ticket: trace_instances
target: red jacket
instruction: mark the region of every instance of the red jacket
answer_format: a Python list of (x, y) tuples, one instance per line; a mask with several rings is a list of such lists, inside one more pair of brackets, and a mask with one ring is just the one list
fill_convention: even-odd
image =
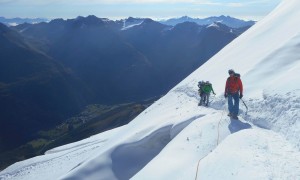
[(241, 79), (239, 77), (231, 76), (230, 78), (229, 76), (226, 82), (225, 90), (225, 94), (231, 93), (229, 94), (234, 94), (238, 92), (240, 92), (240, 94), (243, 94), (243, 87)]

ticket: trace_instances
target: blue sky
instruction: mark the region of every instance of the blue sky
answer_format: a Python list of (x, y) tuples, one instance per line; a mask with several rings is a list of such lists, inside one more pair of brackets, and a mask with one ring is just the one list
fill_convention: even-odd
[(135, 17), (148, 17), (156, 19), (161, 19), (173, 17), (180, 17), (186, 15), (192, 17), (203, 17), (224, 15), (228, 15), (244, 19), (248, 19), (259, 20), (275, 8), (279, 4), (281, 0), (0, 0), (0, 16), (11, 18), (14, 17), (42, 17), (51, 19), (54, 18), (73, 18), (79, 16), (95, 15), (99, 17), (104, 17), (112, 19), (119, 19), (130, 16)]

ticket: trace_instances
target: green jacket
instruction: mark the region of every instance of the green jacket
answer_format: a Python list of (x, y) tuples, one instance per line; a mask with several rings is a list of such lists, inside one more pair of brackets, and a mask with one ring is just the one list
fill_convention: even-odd
[(202, 91), (203, 92), (207, 94), (213, 92), (214, 94), (214, 91), (212, 87), (212, 84), (204, 84), (201, 89)]

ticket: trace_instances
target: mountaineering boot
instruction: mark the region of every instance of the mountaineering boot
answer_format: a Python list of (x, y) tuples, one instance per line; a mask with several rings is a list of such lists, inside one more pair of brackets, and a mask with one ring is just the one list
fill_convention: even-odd
[(233, 114), (231, 117), (232, 119), (239, 120), (238, 116)]
[(228, 113), (228, 116), (231, 117), (233, 115), (230, 113)]

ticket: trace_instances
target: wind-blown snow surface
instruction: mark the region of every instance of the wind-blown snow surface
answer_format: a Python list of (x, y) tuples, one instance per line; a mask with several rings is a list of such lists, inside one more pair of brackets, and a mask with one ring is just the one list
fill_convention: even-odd
[[(49, 151), (44, 155), (17, 163), (0, 172), (0, 179), (98, 179), (139, 179), (173, 179), (231, 179), (279, 179), (296, 180), (300, 179), (300, 75), (300, 31), (298, 27), (300, 23), (300, 1), (294, 0), (285, 0), (269, 15), (227, 46), (205, 64), (176, 86), (170, 92), (147, 109), (127, 125), (89, 138), (78, 142), (59, 147)], [(241, 73), (244, 86), (244, 99), (250, 109), (247, 115), (243, 105), (240, 106), (240, 121), (230, 120), (226, 115), (226, 102), (223, 96), (224, 87), (227, 76), (227, 71), (230, 67)], [(200, 79), (211, 81), (218, 96), (212, 97), (213, 101), (209, 108), (198, 107), (197, 83)]]

